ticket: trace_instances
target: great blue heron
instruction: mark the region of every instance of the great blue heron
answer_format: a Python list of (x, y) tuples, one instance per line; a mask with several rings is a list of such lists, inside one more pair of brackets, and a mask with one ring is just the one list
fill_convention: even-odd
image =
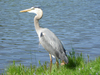
[(39, 8), (35, 7), (37, 8), (34, 7), (31, 7), (31, 8), (20, 11), (20, 12), (24, 12), (35, 13), (36, 15), (34, 18), (34, 23), (36, 31), (38, 35), (40, 44), (44, 47), (42, 48), (46, 48), (44, 49), (47, 50), (49, 52), (50, 60), (50, 70), (51, 72), (52, 64), (52, 56), (51, 58), (52, 55), (56, 57), (56, 61), (57, 65), (59, 64), (58, 61), (58, 59), (61, 59), (62, 61), (61, 65), (67, 64), (68, 63), (68, 59), (66, 55), (66, 51), (63, 46), (61, 42), (53, 32), (46, 28), (41, 28), (39, 25), (39, 21), (42, 17), (43, 15), (43, 11)]

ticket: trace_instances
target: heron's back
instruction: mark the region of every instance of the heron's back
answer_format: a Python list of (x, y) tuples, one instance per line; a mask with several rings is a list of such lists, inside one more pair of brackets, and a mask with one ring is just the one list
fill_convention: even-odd
[(44, 27), (41, 31), (39, 38), (39, 40), (41, 44), (49, 53), (50, 54), (54, 55), (55, 57), (61, 59), (61, 60), (65, 60), (66, 58), (66, 62), (68, 60), (66, 54), (66, 52), (61, 42), (54, 33), (49, 30), (50, 29), (45, 28)]

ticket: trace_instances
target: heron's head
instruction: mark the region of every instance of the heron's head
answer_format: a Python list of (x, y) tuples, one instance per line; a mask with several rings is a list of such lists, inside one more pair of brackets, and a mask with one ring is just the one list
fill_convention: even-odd
[(39, 8), (35, 7), (37, 8), (34, 7), (31, 7), (31, 8), (19, 11), (22, 12), (26, 12), (33, 13), (37, 14), (37, 15), (42, 17), (43, 13), (43, 11)]

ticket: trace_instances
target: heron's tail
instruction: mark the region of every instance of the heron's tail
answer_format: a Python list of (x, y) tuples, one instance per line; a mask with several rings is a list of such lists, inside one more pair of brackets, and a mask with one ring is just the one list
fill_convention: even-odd
[(63, 59), (66, 65), (67, 63), (68, 65), (68, 59), (65, 48), (64, 50), (63, 55), (64, 58)]
[(66, 54), (64, 57), (64, 60), (67, 65), (68, 63), (68, 58)]

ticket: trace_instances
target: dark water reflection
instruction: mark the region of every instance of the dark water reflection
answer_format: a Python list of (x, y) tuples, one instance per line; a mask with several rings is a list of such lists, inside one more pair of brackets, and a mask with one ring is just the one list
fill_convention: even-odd
[(34, 26), (33, 17), (35, 16), (34, 14), (24, 13), (19, 13), (20, 10), (24, 9), (29, 8), (32, 6), (40, 6), (43, 10), (44, 14), (42, 19), (40, 21), (40, 25), (43, 27), (49, 28), (51, 30), (56, 34), (63, 43), (65, 48), (68, 52), (71, 51), (72, 48), (74, 48), (76, 53), (78, 53), (82, 52), (84, 56), (85, 59), (87, 59), (87, 55), (89, 55), (91, 60), (95, 59), (95, 57), (99, 56), (100, 52), (99, 53), (100, 45), (100, 9), (99, 11), (100, 5), (100, 1), (98, 0), (80, 0), (82, 1), (74, 0), (48, 0), (50, 1), (44, 0), (38, 0), (40, 1), (32, 0), (20, 0), (22, 1), (14, 0), (0, 0), (0, 8), (1, 6), (0, 13), (0, 73), (2, 73), (5, 67), (12, 63), (13, 60), (15, 60), (17, 65), (18, 64), (21, 63), (27, 66), (28, 66), (31, 64), (38, 66), (38, 62), (40, 59), (41, 63), (44, 63), (46, 61), (50, 62), (49, 61), (49, 59), (48, 52), (45, 51), (39, 43), (37, 35), (35, 31)]

